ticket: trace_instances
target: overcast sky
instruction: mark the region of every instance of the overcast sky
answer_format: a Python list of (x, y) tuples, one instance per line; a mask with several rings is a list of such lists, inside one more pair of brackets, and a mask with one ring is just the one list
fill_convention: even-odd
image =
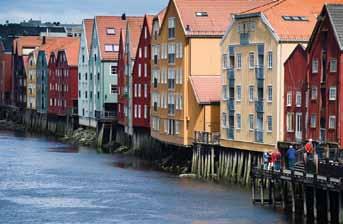
[(83, 18), (92, 18), (96, 15), (120, 15), (124, 12), (128, 15), (142, 15), (146, 13), (156, 13), (166, 6), (169, 0), (0, 0), (0, 23), (5, 23), (6, 19), (12, 22), (18, 22), (32, 18), (32, 19), (52, 22), (57, 21), (64, 23), (81, 23)]

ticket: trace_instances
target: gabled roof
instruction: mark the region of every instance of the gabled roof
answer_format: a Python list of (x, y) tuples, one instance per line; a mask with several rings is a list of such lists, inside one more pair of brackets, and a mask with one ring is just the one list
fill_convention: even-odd
[(325, 6), (327, 9), (328, 13), (333, 29), (335, 33), (336, 39), (339, 45), (341, 50), (343, 51), (343, 4), (329, 4)]
[[(171, 2), (174, 2), (186, 36), (223, 36), (229, 23), (231, 22), (232, 18), (232, 14), (241, 12), (258, 6), (263, 5), (271, 1), (272, 0), (204, 0), (171, 0), (168, 7), (169, 8)], [(205, 16), (197, 16), (196, 13), (203, 13), (208, 14)]]
[(84, 22), (84, 27), (83, 25), (85, 37), (88, 50), (89, 53), (90, 51), (92, 40), (92, 36), (94, 21), (94, 19), (84, 19), (83, 24)]
[(131, 57), (134, 58), (136, 55), (137, 50), (140, 38), (140, 33), (141, 35), (144, 19), (144, 17), (128, 17), (127, 20), (126, 36), (125, 40), (127, 37), (127, 31), (129, 31), (130, 38), (130, 42), (129, 44), (131, 53)]
[(220, 102), (221, 88), (221, 76), (219, 75), (211, 75), (207, 76), (190, 76), (190, 81), (198, 104), (207, 104), (218, 103)]
[[(95, 25), (97, 32), (97, 36), (99, 45), (100, 57), (101, 60), (109, 61), (113, 61), (118, 59), (118, 52), (106, 52), (105, 49), (105, 44), (110, 44), (119, 45), (120, 31), (121, 30), (126, 28), (126, 24), (127, 20), (123, 20), (121, 16), (96, 16), (95, 19)], [(116, 35), (108, 35), (107, 32), (107, 28), (114, 28), (116, 33), (114, 34)]]
[(52, 41), (50, 41), (45, 44), (40, 46), (38, 50), (41, 52), (45, 52), (46, 61), (47, 61), (48, 63), (51, 52), (55, 52), (59, 50), (64, 48), (64, 46), (68, 45), (72, 42), (75, 41), (75, 38), (69, 37), (58, 37), (60, 38), (56, 38)]
[(306, 48), (301, 44), (297, 44), (297, 45), (289, 56), (284, 63), (284, 65), (287, 64), (288, 61), (292, 59), (293, 55), (298, 51), (300, 51), (304, 56), (305, 58), (306, 56)]
[(154, 17), (153, 15), (145, 15), (145, 18), (147, 22), (148, 32), (150, 32), (151, 35), (152, 32), (152, 25)]
[[(31, 36), (25, 36), (17, 38), (13, 42), (13, 50), (17, 52), (20, 57), (22, 54), (22, 49), (25, 48), (31, 48), (35, 49), (35, 48), (43, 46), (43, 45), (47, 44), (52, 43), (57, 40), (61, 38), (66, 38), (64, 37), (49, 37)], [(44, 37), (45, 39), (45, 44), (44, 43)]]
[[(236, 19), (252, 17), (258, 16), (263, 18), (268, 26), (270, 30), (278, 41), (298, 41), (307, 42), (310, 37), (317, 20), (317, 16), (319, 15), (324, 3), (328, 2), (332, 3), (343, 2), (343, 0), (275, 0), (267, 4), (263, 5), (259, 7), (254, 8), (241, 13), (235, 16)], [(299, 19), (300, 16), (304, 19)], [(284, 19), (288, 17), (289, 19)]]
[(58, 49), (58, 51), (64, 51), (66, 55), (67, 61), (69, 66), (78, 66), (79, 51), (80, 45), (80, 39), (78, 38), (69, 38), (72, 40), (67, 44)]

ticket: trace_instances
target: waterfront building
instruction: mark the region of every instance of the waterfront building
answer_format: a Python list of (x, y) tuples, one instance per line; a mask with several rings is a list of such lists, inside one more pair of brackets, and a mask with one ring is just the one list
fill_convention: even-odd
[(316, 23), (317, 17), (324, 3), (338, 1), (316, 0), (306, 0), (302, 1), (292, 0), (284, 0), (282, 1), (273, 1), (267, 4), (236, 14), (221, 43), (221, 49), (223, 61), (221, 73), (223, 78), (222, 89), (221, 114), (221, 145), (225, 147), (256, 151), (275, 150), (278, 141), (284, 141), (284, 63), (298, 43), (306, 44)]
[(89, 99), (90, 103), (89, 112), (89, 116), (94, 119), (109, 118), (115, 118), (117, 114), (118, 94), (118, 63), (119, 41), (119, 37), (120, 31), (126, 28), (126, 15), (124, 14), (121, 16), (96, 16), (94, 21), (89, 62), (90, 82), (93, 82), (89, 91), (91, 96)]
[(38, 53), (37, 55), (37, 50), (33, 50), (28, 56), (26, 66), (27, 66), (26, 71), (27, 69), (27, 86), (26, 90), (27, 94), (27, 104), (26, 108), (30, 110), (36, 110), (36, 67), (37, 59)]
[(78, 103), (78, 63), (80, 42), (80, 38), (70, 38), (73, 40), (71, 42), (63, 46), (57, 50), (51, 53), (49, 61), (49, 76), (48, 80), (49, 84), (49, 89), (48, 93), (49, 99), (48, 113), (59, 116), (68, 116), (77, 115)]
[(92, 38), (92, 34), (94, 22), (94, 19), (84, 19), (82, 25), (83, 27), (81, 37), (79, 58), (78, 61), (78, 73), (79, 71), (78, 80), (78, 85), (80, 93), (78, 97), (78, 106), (79, 124), (83, 126), (94, 127), (95, 129), (96, 125), (95, 119), (90, 116), (91, 113), (90, 108), (90, 101), (94, 96), (90, 92), (93, 82), (90, 78), (89, 65), (89, 58)]
[[(137, 53), (140, 36), (143, 24), (144, 17), (128, 17), (127, 20), (126, 28), (120, 32), (119, 57), (119, 76), (118, 80), (119, 84), (119, 94), (118, 117), (118, 123), (124, 126), (125, 133), (132, 135), (133, 133), (133, 119), (138, 117), (137, 110), (133, 114), (133, 97), (138, 96), (138, 91), (137, 87), (133, 90), (133, 77), (139, 73), (134, 74), (134, 67), (137, 62)], [(141, 76), (141, 72), (139, 75)]]
[(220, 42), (231, 19), (231, 14), (252, 8), (269, 1), (248, 1), (244, 0), (236, 1), (208, 0), (199, 1), (187, 0), (170, 0), (159, 30), (154, 22), (152, 36), (152, 59), (151, 114), (151, 136), (159, 141), (184, 147), (192, 146), (194, 139), (194, 132), (201, 132), (215, 133), (219, 131), (220, 74), (221, 70)]
[(51, 53), (54, 52), (73, 41), (73, 38), (65, 37), (61, 37), (57, 38), (54, 38), (48, 41), (37, 49), (38, 52), (36, 68), (36, 111), (41, 114), (47, 114), (48, 110), (49, 100), (48, 91), (49, 93), (49, 85), (48, 80), (49, 68), (48, 66)]
[(293, 144), (296, 143), (301, 143), (305, 140), (306, 134), (306, 128), (305, 126), (307, 119), (306, 111), (308, 106), (306, 102), (307, 81), (307, 54), (306, 50), (303, 45), (300, 44), (299, 43), (284, 64), (284, 106), (284, 140), (282, 141)]
[(11, 99), (12, 79), (12, 55), (11, 50), (7, 50), (3, 41), (1, 39), (0, 42), (0, 105), (10, 105), (11, 103)]
[(343, 20), (343, 4), (326, 4), (319, 16), (307, 49), (308, 51), (308, 72), (307, 76), (308, 84), (307, 95), (308, 99), (308, 121), (306, 125), (307, 133), (307, 137), (319, 142), (332, 143), (337, 144), (342, 148), (343, 126), (341, 113), (343, 109), (342, 99), (343, 95), (342, 84), (343, 66), (342, 62), (343, 60), (343, 32), (342, 28)]

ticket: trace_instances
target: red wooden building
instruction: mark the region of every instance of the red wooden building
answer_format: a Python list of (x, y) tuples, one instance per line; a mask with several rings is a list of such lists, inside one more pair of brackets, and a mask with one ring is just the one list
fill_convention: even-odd
[(152, 24), (153, 16), (146, 15), (144, 18), (143, 27), (142, 26), (138, 47), (136, 53), (136, 58), (135, 63), (133, 69), (133, 79), (132, 84), (133, 98), (132, 102), (133, 108), (132, 114), (133, 118), (133, 128), (143, 128), (150, 129), (150, 95), (151, 73), (151, 40)]
[(6, 51), (2, 43), (0, 41), (0, 104), (9, 105), (11, 104), (11, 99), (12, 79), (12, 56), (11, 52), (6, 52)]
[(308, 110), (307, 137), (320, 142), (337, 143), (342, 147), (343, 129), (343, 90), (342, 86), (343, 72), (343, 16), (343, 4), (326, 4), (319, 17), (308, 46), (308, 72), (307, 76), (308, 84), (308, 99), (309, 103)]
[(78, 56), (79, 52), (80, 42), (79, 38), (71, 38), (72, 40), (67, 44), (62, 47), (56, 51), (51, 53), (49, 61), (49, 103), (48, 110), (49, 114), (57, 115), (62, 116), (77, 114), (78, 103)]
[(284, 141), (291, 143), (302, 142), (305, 138), (306, 130), (305, 126), (306, 116), (306, 92), (307, 88), (306, 84), (307, 64), (307, 54), (305, 49), (300, 43), (294, 50), (284, 64), (284, 108), (285, 112), (284, 121)]

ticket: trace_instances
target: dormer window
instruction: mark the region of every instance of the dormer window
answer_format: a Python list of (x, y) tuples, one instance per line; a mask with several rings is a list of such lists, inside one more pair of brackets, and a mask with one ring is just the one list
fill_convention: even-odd
[(105, 51), (108, 52), (118, 52), (119, 50), (119, 46), (118, 45), (110, 44), (105, 44)]
[(107, 28), (107, 35), (115, 35), (116, 33), (116, 32), (115, 28)]
[(197, 12), (195, 13), (196, 17), (208, 17), (208, 13), (206, 12)]

